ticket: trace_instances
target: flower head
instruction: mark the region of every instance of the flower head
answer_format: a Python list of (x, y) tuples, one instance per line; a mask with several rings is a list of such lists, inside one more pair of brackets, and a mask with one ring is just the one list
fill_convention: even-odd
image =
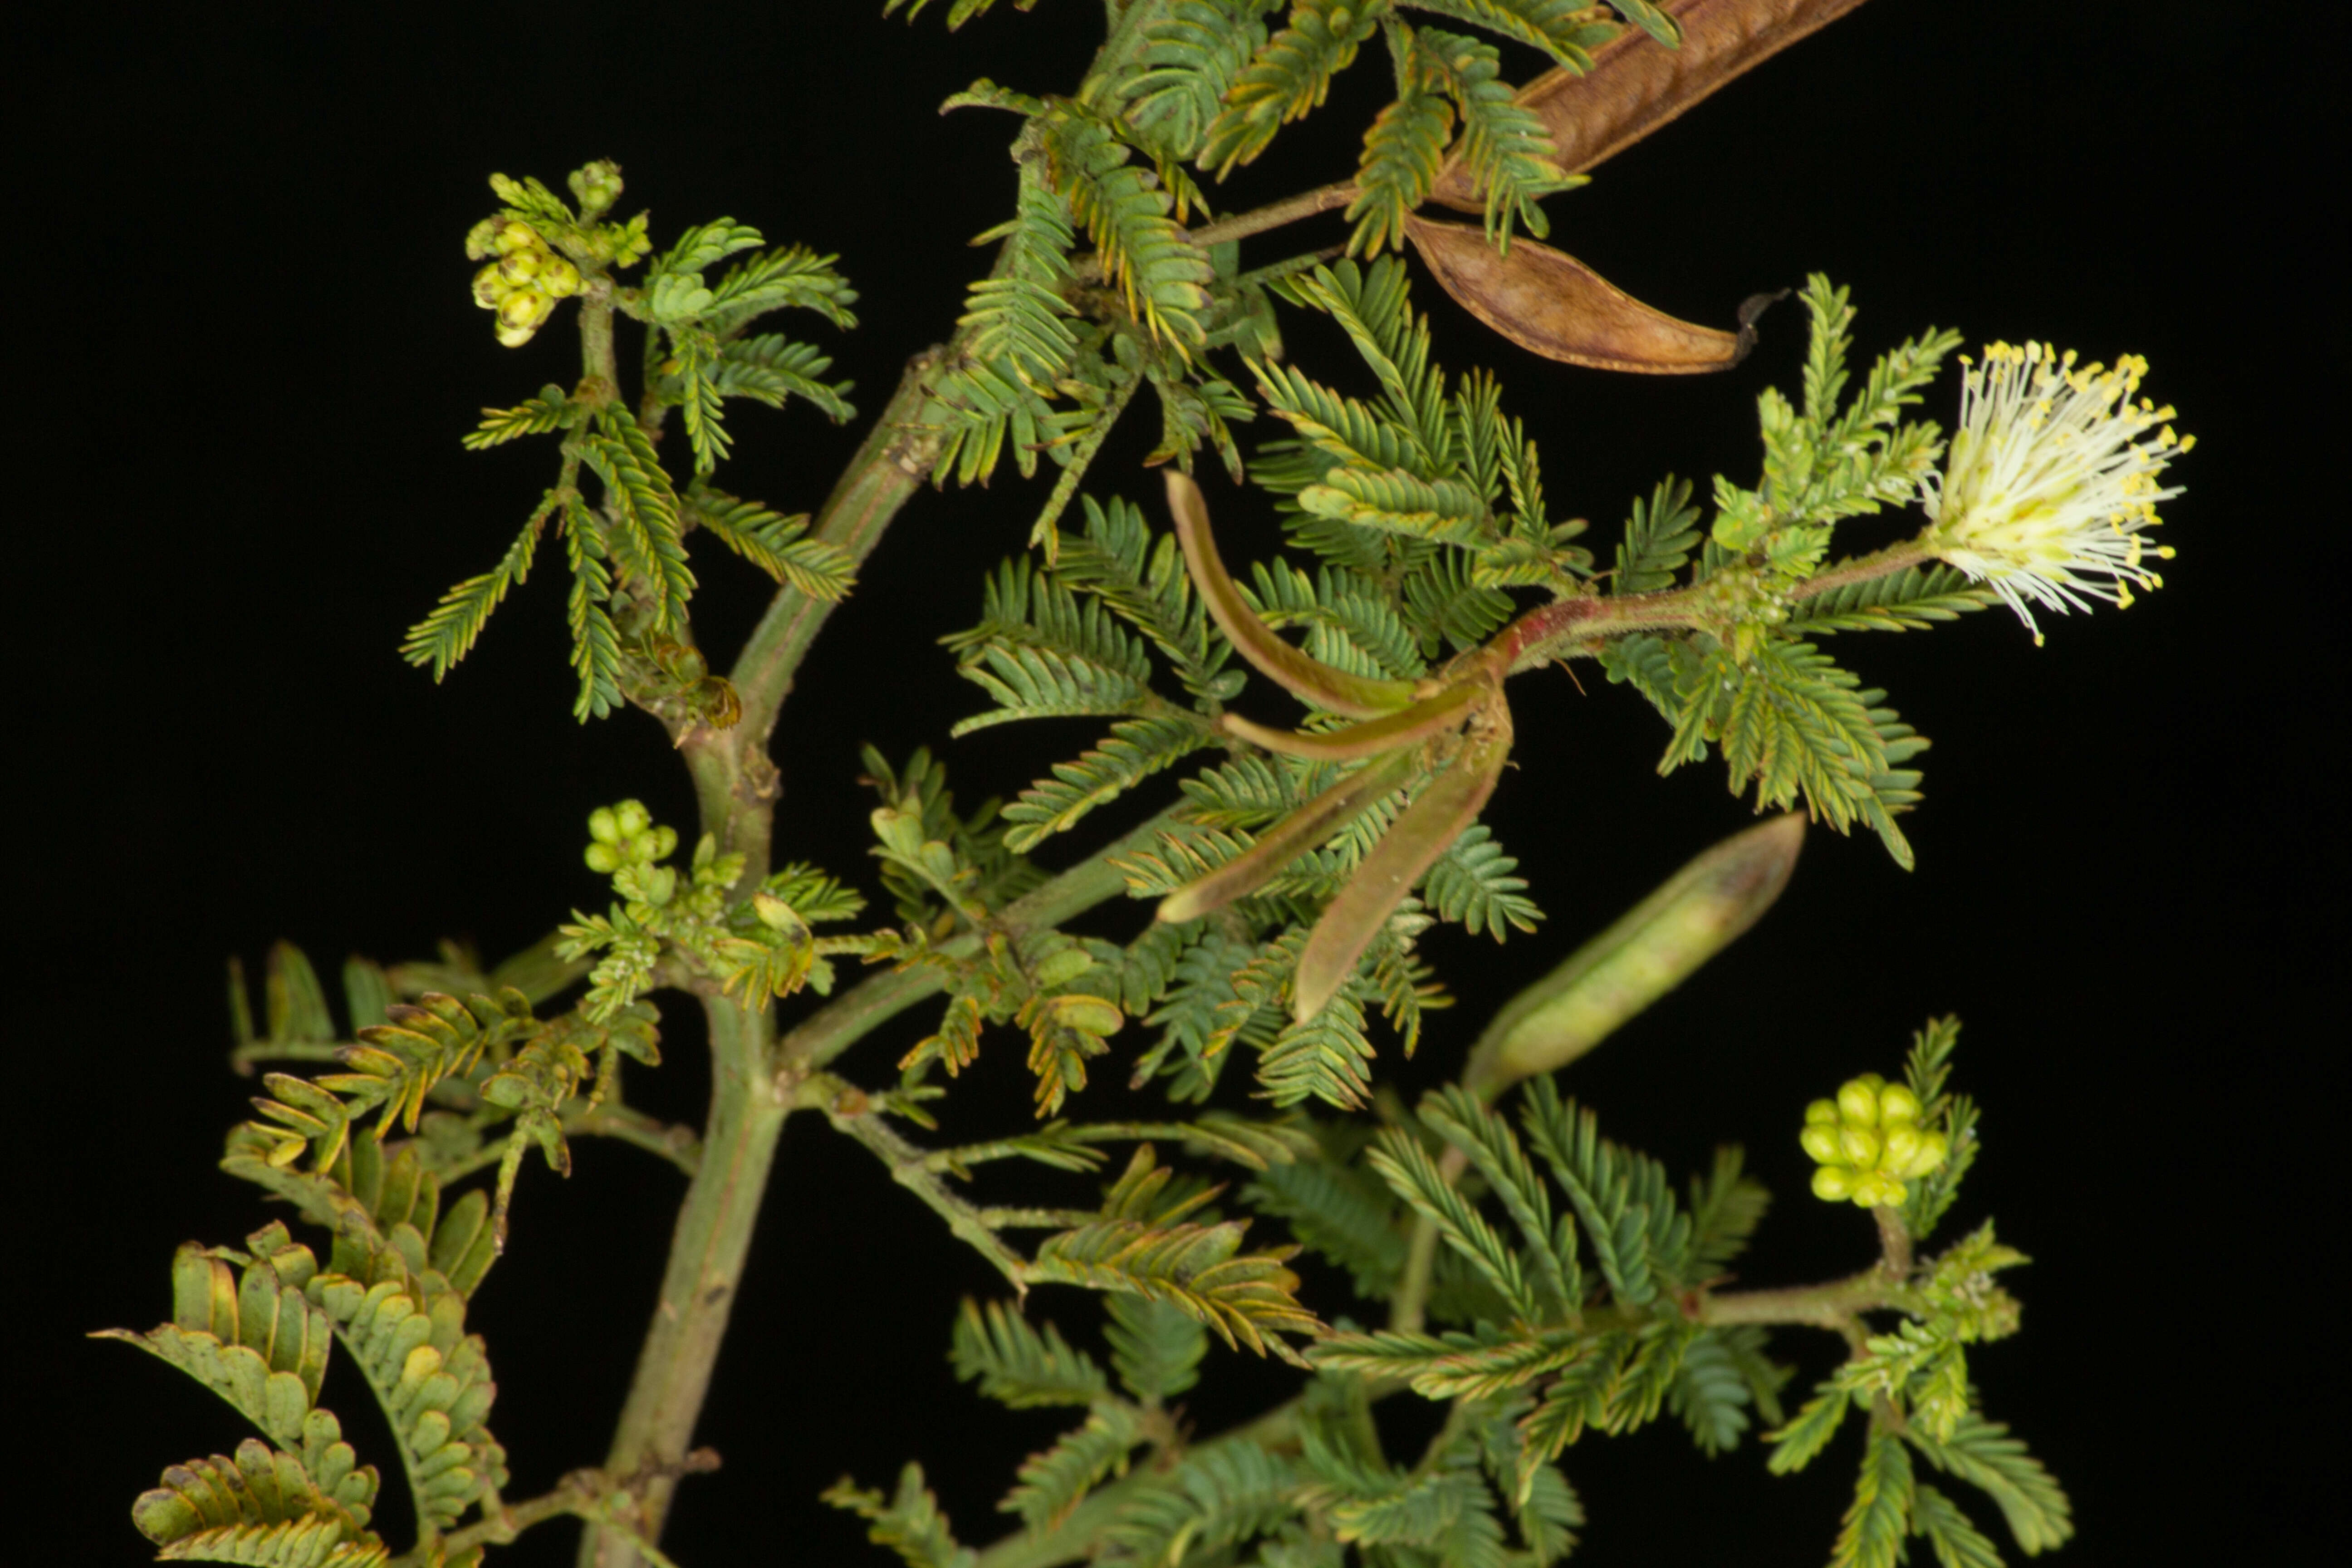
[(1961, 417), (1943, 475), (1927, 486), (1923, 505), (1931, 522), (1920, 541), (1932, 552), (1994, 590), (2042, 639), (2028, 598), (2058, 612), (2088, 607), (2084, 595), (2127, 606), (2134, 588), (2158, 588), (2162, 579), (2142, 564), (2147, 555), (2170, 559), (2170, 548), (2150, 548), (2141, 534), (2158, 521), (2154, 505), (2181, 491), (2158, 483), (2163, 469), (2195, 439), (2178, 437), (2168, 423), (2175, 410), (2134, 398), (2147, 362), (2126, 355), (2111, 370), (2098, 363), (2077, 367), (2075, 353), (2029, 342), (2024, 347), (1990, 344), (1981, 366), (1967, 359)]

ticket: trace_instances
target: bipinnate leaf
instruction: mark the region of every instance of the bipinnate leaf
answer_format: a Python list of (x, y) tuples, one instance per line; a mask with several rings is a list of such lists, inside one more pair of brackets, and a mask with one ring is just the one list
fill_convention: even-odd
[(230, 1403), (278, 1444), (299, 1446), (326, 1372), (332, 1329), (325, 1314), (305, 1298), (304, 1288), (318, 1268), (310, 1249), (290, 1244), (283, 1226), (273, 1223), (249, 1243), (264, 1255), (247, 1263), (241, 1279), (215, 1251), (193, 1243), (182, 1246), (173, 1261), (174, 1320), (142, 1335), (115, 1329), (96, 1334), (135, 1345), (178, 1367)]
[[(300, 1458), (247, 1438), (234, 1456), (195, 1459), (164, 1470), (160, 1486), (142, 1494), (132, 1506), (133, 1523), (158, 1549), (159, 1559), (267, 1564), (270, 1568), (374, 1568), (387, 1560), (386, 1548), (364, 1525), (373, 1489), (373, 1473), (349, 1470), (349, 1449), (337, 1445), (342, 1475), (332, 1479), (312, 1473)], [(352, 1478), (364, 1476), (364, 1485), (352, 1485)]]
[[(1673, 50), (1633, 28), (1593, 52), (1591, 68), (1581, 74), (1557, 68), (1529, 83), (1515, 100), (1543, 121), (1557, 149), (1559, 165), (1570, 174), (1590, 169), (1662, 127), (1744, 72), (1853, 8), (1862, 0), (1660, 0), (1656, 6), (1681, 26), (1681, 47)], [(1430, 199), (1458, 211), (1481, 212), (1486, 205), (1469, 161), (1456, 154), (1437, 180)]]
[(1333, 712), (1354, 718), (1373, 718), (1408, 706), (1416, 696), (1412, 682), (1365, 678), (1331, 668), (1282, 641), (1253, 611), (1223, 565), (1213, 539), (1204, 500), (1198, 487), (1189, 477), (1171, 467), (1164, 473), (1169, 504), (1189, 571), (1213, 616), (1244, 659), (1294, 695)]
[(1408, 218), (1407, 235), (1443, 288), (1481, 321), (1517, 345), (1544, 357), (1587, 367), (1651, 374), (1700, 374), (1729, 368), (1745, 353), (1744, 336), (1682, 321), (1632, 299), (1572, 257), (1531, 240), (1520, 239), (1504, 256), (1494, 249), (1478, 228)]

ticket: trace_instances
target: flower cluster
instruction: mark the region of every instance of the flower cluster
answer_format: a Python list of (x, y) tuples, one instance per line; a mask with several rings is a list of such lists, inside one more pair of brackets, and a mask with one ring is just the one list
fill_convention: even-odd
[(653, 826), (648, 809), (636, 800), (626, 800), (613, 807), (597, 807), (590, 816), (588, 825), (592, 840), (583, 856), (590, 868), (608, 875), (630, 865), (649, 865), (666, 858), (676, 850), (677, 836), (674, 827)]
[(1901, 1084), (1888, 1084), (1878, 1074), (1866, 1074), (1843, 1084), (1834, 1100), (1820, 1099), (1808, 1106), (1800, 1142), (1819, 1165), (1811, 1183), (1815, 1195), (1826, 1201), (1850, 1200), (1864, 1207), (1895, 1205), (1906, 1197), (1906, 1180), (1927, 1174), (1942, 1164), (1950, 1152), (1947, 1135), (1918, 1127), (1922, 1108), (1915, 1092)]
[(2160, 487), (2158, 478), (2173, 458), (2194, 446), (2168, 426), (2175, 410), (2135, 398), (2147, 362), (2126, 355), (2112, 369), (2031, 342), (1989, 344), (1982, 365), (1967, 359), (1961, 417), (1943, 475), (1927, 484), (1923, 505), (1931, 523), (1919, 541), (1928, 551), (1995, 591), (2042, 639), (2028, 600), (2061, 613), (2087, 606), (2084, 595), (2127, 606), (2134, 588), (2160, 587), (2162, 580), (2142, 563), (2147, 555), (2170, 559), (2170, 548), (2149, 549), (2142, 532), (2158, 522), (2155, 503), (2180, 493), (2180, 487)]
[(572, 262), (554, 253), (536, 228), (514, 218), (490, 218), (477, 226), (466, 239), (468, 258), (495, 258), (474, 277), (473, 290), (477, 304), (496, 313), (498, 342), (513, 348), (529, 341), (551, 315), (558, 300), (578, 292), (582, 276)]

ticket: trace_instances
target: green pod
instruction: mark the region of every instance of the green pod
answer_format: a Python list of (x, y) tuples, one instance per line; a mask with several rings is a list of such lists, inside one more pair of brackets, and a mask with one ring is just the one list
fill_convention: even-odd
[(1579, 1058), (1679, 984), (1752, 925), (1785, 888), (1802, 842), (1805, 820), (1790, 813), (1727, 838), (1689, 862), (1657, 890), (1500, 1010), (1473, 1049), (1465, 1085), (1490, 1100), (1521, 1079), (1558, 1069)]

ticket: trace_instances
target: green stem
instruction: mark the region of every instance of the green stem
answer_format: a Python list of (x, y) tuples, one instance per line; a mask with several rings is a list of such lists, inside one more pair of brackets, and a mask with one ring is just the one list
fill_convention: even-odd
[[(1421, 1332), (1425, 1324), (1426, 1300), (1432, 1279), (1438, 1237), (1436, 1223), (1428, 1215), (1416, 1213), (1410, 1238), (1407, 1258), (1396, 1293), (1391, 1298), (1391, 1328), (1397, 1332)], [(1468, 1157), (1460, 1149), (1449, 1146), (1439, 1159), (1438, 1174), (1450, 1187), (1468, 1166)]]
[(820, 1110), (834, 1127), (861, 1143), (883, 1162), (894, 1179), (947, 1221), (950, 1231), (980, 1253), (1013, 1284), (1016, 1290), (1025, 1292), (1026, 1260), (1002, 1240), (982, 1210), (951, 1190), (929, 1162), (929, 1152), (908, 1142), (886, 1124), (860, 1089), (829, 1074), (815, 1074), (799, 1088), (798, 1104)]
[(1873, 581), (1937, 559), (1932, 552), (1912, 540), (1840, 563), (1811, 578), (1790, 592), (1791, 599), (1806, 599), (1861, 583)]
[(1193, 243), (1202, 247), (1255, 235), (1349, 205), (1359, 193), (1355, 183), (1342, 181), (1204, 226), (1190, 232)]
[[(940, 967), (928, 964), (877, 975), (858, 984), (792, 1030), (778, 1045), (779, 1071), (786, 1076), (821, 1068), (879, 1025), (945, 987), (949, 977)], [(1177, 826), (1173, 807), (1157, 815), (1108, 847), (1003, 909), (994, 925), (1009, 935), (1054, 927), (1121, 893), (1125, 878), (1108, 861), (1155, 845), (1157, 835)], [(936, 950), (950, 959), (979, 952), (982, 937), (970, 932)]]
[[(765, 878), (771, 861), (773, 806), (780, 781), (767, 751), (777, 717), (804, 657), (836, 605), (786, 585), (780, 587), (730, 674), (742, 707), (740, 721), (724, 731), (697, 726), (680, 744), (693, 779), (705, 829), (717, 835), (720, 851), (744, 854), (743, 887)], [(929, 376), (945, 351), (934, 350), (913, 360), (816, 520), (811, 537), (837, 546), (860, 565), (872, 554), (883, 533), (929, 472), (938, 437), (924, 426)]]
[[(604, 1470), (612, 1476), (650, 1475), (639, 1492), (639, 1531), (646, 1542), (657, 1540), (724, 1339), (779, 1138), (791, 1106), (778, 1096), (770, 1067), (771, 1023), (767, 1008), (747, 1009), (721, 996), (704, 997), (713, 1077), (711, 1107), (699, 1164), (681, 1208), (656, 1309)], [(627, 1568), (641, 1556), (633, 1542), (600, 1523), (584, 1531), (579, 1561), (583, 1568)]]

